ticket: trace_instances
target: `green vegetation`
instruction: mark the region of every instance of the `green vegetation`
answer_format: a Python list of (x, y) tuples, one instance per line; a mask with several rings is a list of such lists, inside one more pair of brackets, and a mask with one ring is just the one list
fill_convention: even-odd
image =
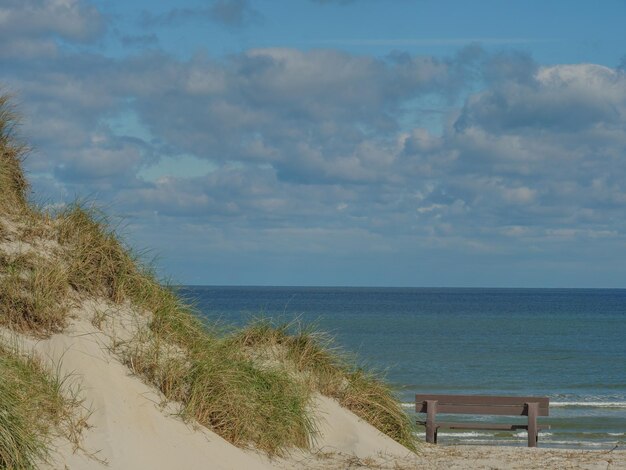
[[(388, 386), (377, 377), (358, 368), (332, 348), (326, 337), (311, 331), (290, 331), (289, 326), (275, 326), (269, 322), (257, 322), (240, 331), (223, 332), (202, 322), (191, 307), (185, 304), (173, 290), (159, 282), (152, 269), (122, 243), (102, 212), (75, 203), (54, 214), (35, 210), (26, 203), (27, 184), (20, 167), (25, 148), (14, 143), (15, 118), (8, 108), (6, 98), (0, 98), (0, 186), (4, 193), (0, 207), (0, 241), (11, 236), (52, 248), (36, 256), (0, 254), (0, 324), (24, 332), (45, 335), (61, 330), (67, 322), (70, 303), (89, 298), (105, 299), (112, 303), (133, 308), (139, 326), (132, 338), (117, 343), (114, 349), (134, 372), (162, 391), (166, 398), (182, 403), (181, 415), (205, 425), (236, 445), (256, 447), (274, 455), (294, 446), (308, 448), (315, 431), (311, 405), (314, 394), (320, 393), (334, 398), (385, 433), (411, 449), (415, 448), (408, 417), (403, 413)], [(3, 218), (13, 222), (13, 236), (3, 222)], [(17, 217), (11, 208), (24, 208)], [(0, 393), (0, 407), (5, 402)]]
[(295, 369), (300, 377), (307, 383), (309, 389), (338, 400), (340, 404), (411, 450), (415, 450), (415, 439), (413, 435), (413, 426), (408, 416), (401, 408), (388, 385), (375, 374), (354, 366), (355, 362), (333, 346), (332, 338), (311, 328), (303, 329), (288, 324), (274, 325), (270, 320), (258, 320), (242, 330), (234, 333), (230, 340), (243, 346), (254, 355), (262, 354), (272, 363), (279, 363), (282, 367)]
[(208, 335), (196, 342), (190, 341), (181, 349), (168, 347), (157, 334), (145, 330), (143, 339), (136, 338), (126, 345), (123, 355), (131, 368), (159, 387), (167, 397), (184, 404), (183, 417), (194, 417), (200, 423), (208, 426), (233, 443), (242, 446), (253, 444), (257, 448), (273, 453), (278, 453), (286, 447), (308, 447), (313, 425), (308, 407), (310, 395), (308, 390), (283, 371), (266, 369), (260, 367), (227, 342)]
[(44, 369), (39, 361), (33, 355), (25, 356), (15, 349), (0, 345), (0, 468), (13, 469), (35, 469), (36, 463), (49, 460), (48, 448), (52, 438), (60, 432), (74, 441), (78, 431), (78, 424), (75, 420), (74, 410), (79, 403), (71, 392), (69, 399), (64, 380)]
[(13, 110), (9, 104), (9, 97), (5, 95), (0, 95), (0, 188), (2, 192), (2, 196), (0, 199), (0, 208), (4, 211), (13, 211), (17, 208), (21, 208), (26, 206), (26, 196), (28, 188), (28, 184), (21, 168), (21, 163), (26, 151), (26, 147), (18, 141), (15, 135), (15, 128), (18, 123), (17, 117)]
[(0, 254), (0, 313), (0, 324), (21, 332), (28, 332), (41, 335), (61, 331), (66, 322), (68, 307), (66, 299), (68, 287), (67, 274), (62, 265), (40, 256), (20, 254), (12, 257)]

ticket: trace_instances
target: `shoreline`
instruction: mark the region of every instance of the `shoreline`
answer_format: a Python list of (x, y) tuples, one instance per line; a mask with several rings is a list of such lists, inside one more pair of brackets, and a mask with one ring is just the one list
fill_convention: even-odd
[[(512, 448), (516, 449), (521, 448), (527, 448), (527, 442), (526, 433), (515, 438), (511, 436), (507, 437), (500, 437), (480, 436), (475, 432), (467, 432), (459, 431), (460, 436), (455, 438), (451, 433), (439, 434), (440, 440), (437, 445), (441, 447), (455, 447), (459, 446), (476, 447), (497, 447)], [(550, 441), (542, 438), (540, 433), (538, 449), (559, 450), (586, 451), (611, 451), (615, 449), (626, 450), (626, 435), (621, 441), (617, 440), (610, 442), (599, 442), (591, 440), (585, 441), (581, 440), (577, 441)], [(417, 432), (417, 437), (421, 443), (426, 444), (424, 440), (424, 433)]]
[(487, 446), (481, 445), (438, 445), (422, 444), (416, 463), (421, 468), (426, 468), (435, 470), (468, 468), (469, 461), (472, 469), (505, 469), (509, 470), (536, 469), (587, 469), (591, 470), (602, 469), (626, 469), (626, 450), (621, 449), (605, 450), (560, 449), (541, 447), (534, 448), (492, 445)]

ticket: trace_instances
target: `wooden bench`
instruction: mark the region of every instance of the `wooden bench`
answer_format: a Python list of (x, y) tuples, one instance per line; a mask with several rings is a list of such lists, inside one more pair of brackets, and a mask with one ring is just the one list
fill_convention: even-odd
[[(499, 396), (416, 394), (416, 413), (427, 413), (426, 421), (418, 421), (417, 423), (426, 426), (426, 442), (437, 444), (437, 433), (440, 428), (453, 429), (508, 430), (524, 429), (528, 431), (528, 447), (537, 447), (538, 431), (542, 429), (549, 429), (550, 425), (538, 425), (537, 416), (549, 416), (549, 397), (521, 397)], [(467, 422), (456, 423), (448, 422), (440, 422), (436, 420), (438, 413), (486, 415), (521, 416), (528, 416), (528, 424), (477, 423)]]

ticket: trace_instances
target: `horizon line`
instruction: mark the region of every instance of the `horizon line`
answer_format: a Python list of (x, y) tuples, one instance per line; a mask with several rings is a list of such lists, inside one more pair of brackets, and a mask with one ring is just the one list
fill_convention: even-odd
[(314, 288), (341, 289), (447, 289), (470, 290), (476, 289), (493, 290), (626, 290), (626, 287), (538, 287), (502, 286), (404, 286), (348, 285), (291, 285), (249, 284), (189, 284), (177, 283), (170, 286), (175, 287), (206, 287), (229, 288)]

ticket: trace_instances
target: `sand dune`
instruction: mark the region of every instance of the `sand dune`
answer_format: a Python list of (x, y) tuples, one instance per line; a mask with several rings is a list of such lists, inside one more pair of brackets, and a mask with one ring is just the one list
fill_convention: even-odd
[[(258, 452), (238, 448), (204, 427), (183, 422), (176, 414), (176, 404), (166, 404), (160, 393), (130, 373), (128, 368), (119, 361), (111, 351), (112, 341), (118, 336), (129, 335), (119, 320), (115, 326), (101, 329), (92, 324), (92, 318), (102, 306), (95, 303), (87, 303), (72, 312), (74, 318), (65, 332), (40, 340), (19, 336), (24, 347), (32, 348), (53, 367), (58, 367), (62, 375), (71, 374), (75, 384), (79, 385), (88, 415), (80, 449), (75, 449), (69, 441), (58, 438), (53, 463), (41, 468), (94, 469), (226, 469), (313, 468), (319, 465), (339, 467), (353, 463), (370, 464), (378, 468), (388, 462), (411, 462), (412, 453), (327, 397), (317, 396), (314, 404), (319, 430), (315, 444), (310, 451), (295, 450), (286, 457), (272, 459)], [(118, 309), (116, 318), (126, 318)]]
[(59, 441), (55, 464), (41, 468), (94, 469), (236, 469), (259, 470), (273, 468), (288, 470), (303, 469), (344, 469), (352, 468), (399, 469), (626, 469), (626, 451), (606, 451), (557, 450), (541, 448), (470, 446), (435, 446), (423, 444), (417, 456), (327, 397), (317, 396), (314, 404), (319, 430), (314, 446), (310, 451), (295, 450), (285, 457), (271, 459), (262, 453), (237, 448), (206, 428), (185, 424), (176, 414), (176, 405), (164, 405), (162, 396), (131, 373), (111, 352), (111, 328), (102, 331), (91, 324), (92, 311), (85, 308), (74, 313), (76, 317), (66, 332), (41, 341), (25, 340), (40, 354), (52, 363), (60, 365), (62, 373), (72, 373), (82, 386), (82, 392), (91, 411), (83, 437), (83, 449), (74, 450), (70, 442)]

